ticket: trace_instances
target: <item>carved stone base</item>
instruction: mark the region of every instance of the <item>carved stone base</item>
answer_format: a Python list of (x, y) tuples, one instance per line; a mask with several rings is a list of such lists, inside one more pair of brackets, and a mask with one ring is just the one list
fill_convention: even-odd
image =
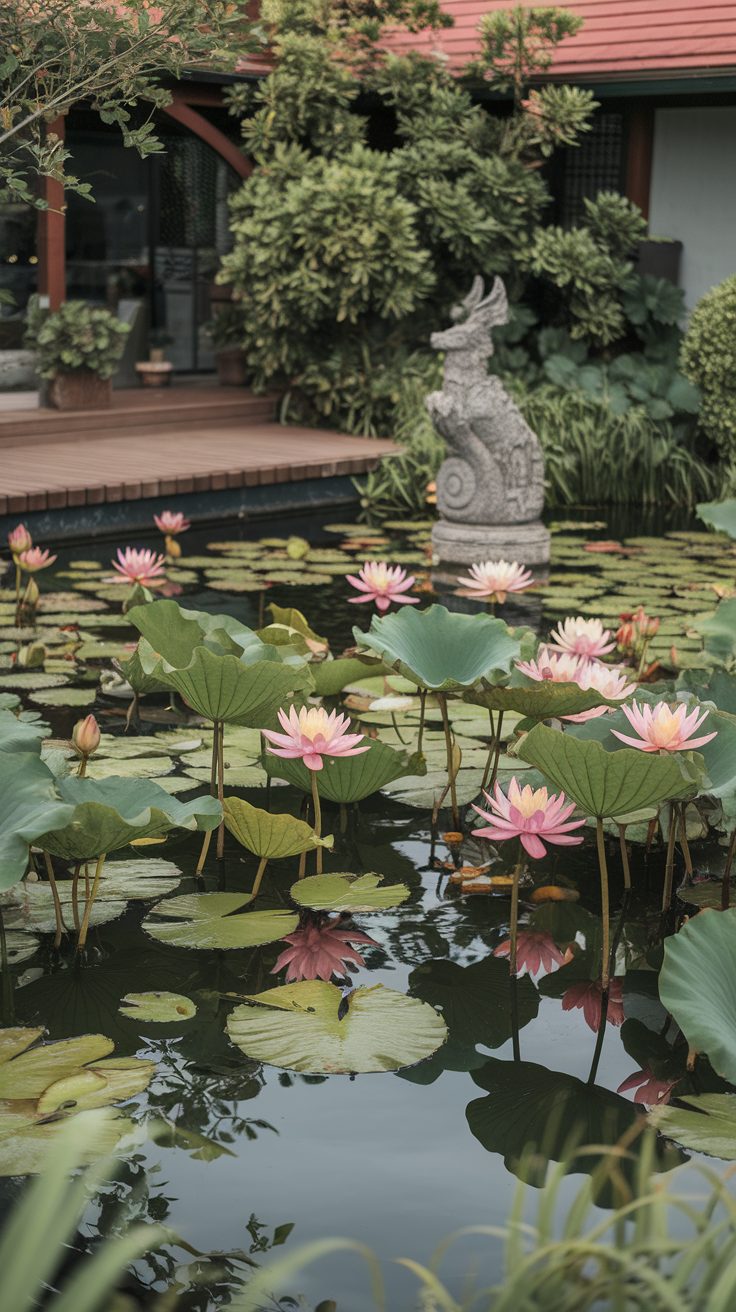
[(460, 524), (440, 520), (434, 526), (432, 532), (432, 545), (441, 565), (447, 562), (460, 565), (468, 565), (485, 561), (503, 559), (529, 567), (548, 564), (550, 559), (550, 533), (539, 520), (530, 523), (493, 526), (480, 524)]

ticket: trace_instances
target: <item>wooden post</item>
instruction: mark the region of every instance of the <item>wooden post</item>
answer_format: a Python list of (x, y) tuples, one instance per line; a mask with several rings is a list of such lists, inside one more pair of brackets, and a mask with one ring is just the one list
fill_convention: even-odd
[(628, 138), (625, 190), (626, 197), (638, 206), (647, 220), (649, 215), (654, 129), (654, 113), (651, 108), (633, 109), (627, 118)]
[[(53, 311), (59, 308), (66, 296), (65, 239), (65, 206), (63, 185), (56, 180), (45, 178), (42, 182), (42, 196), (50, 208), (39, 211), (37, 228), (38, 262), (38, 289), (42, 305)], [(65, 120), (62, 115), (48, 125), (47, 132), (56, 134), (63, 143), (65, 136)]]

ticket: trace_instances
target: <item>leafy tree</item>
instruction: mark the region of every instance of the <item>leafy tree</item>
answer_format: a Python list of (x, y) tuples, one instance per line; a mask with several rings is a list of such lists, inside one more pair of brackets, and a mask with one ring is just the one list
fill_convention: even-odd
[[(51, 177), (81, 194), (89, 196), (89, 186), (64, 172), (69, 152), (48, 125), (79, 101), (90, 103), (104, 121), (119, 126), (125, 142), (145, 155), (161, 150), (150, 115), (171, 100), (161, 80), (180, 76), (184, 69), (198, 65), (232, 67), (235, 57), (260, 41), (263, 30), (247, 18), (244, 0), (168, 0), (159, 6), (148, 0), (125, 0), (124, 5), (104, 0), (2, 0), (0, 7), (0, 188), (13, 198), (44, 207), (33, 191), (35, 177)], [(135, 106), (148, 104), (150, 116), (143, 123), (134, 119)]]
[(682, 344), (681, 367), (685, 376), (702, 391), (701, 426), (716, 445), (726, 467), (726, 481), (729, 491), (736, 485), (736, 276), (732, 276), (710, 290), (696, 305)]

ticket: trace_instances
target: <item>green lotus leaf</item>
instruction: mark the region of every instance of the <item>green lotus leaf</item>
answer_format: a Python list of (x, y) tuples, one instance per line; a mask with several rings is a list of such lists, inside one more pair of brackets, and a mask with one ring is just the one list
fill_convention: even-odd
[(115, 667), (136, 695), (143, 696), (153, 693), (167, 690), (167, 686), (154, 677), (146, 673), (143, 669), (138, 651), (135, 650), (128, 659), (119, 659), (114, 662)]
[(383, 875), (372, 873), (357, 875), (346, 873), (330, 873), (305, 878), (295, 883), (290, 890), (290, 895), (297, 904), (314, 910), (359, 913), (390, 909), (399, 905), (409, 897), (410, 890), (402, 882), (381, 887)]
[(73, 776), (60, 780), (58, 785), (60, 800), (73, 809), (66, 823), (50, 829), (36, 837), (38, 844), (52, 854), (73, 861), (87, 861), (116, 850), (137, 839), (165, 834), (171, 829), (180, 828), (191, 831), (214, 829), (220, 821), (222, 813), (219, 801), (206, 795), (185, 803), (180, 802), (151, 780), (114, 777), (98, 780)]
[(700, 1152), (728, 1161), (736, 1161), (736, 1095), (720, 1093), (698, 1094), (678, 1094), (678, 1101), (687, 1104), (686, 1108), (668, 1105), (652, 1108), (648, 1117), (660, 1133), (692, 1151)]
[(286, 1069), (315, 1074), (338, 1074), (380, 1072), (413, 1065), (434, 1053), (444, 1042), (448, 1033), (443, 1020), (431, 1006), (380, 984), (351, 991), (346, 1014), (342, 1014), (343, 991), (331, 983), (315, 980), (277, 987), (256, 995), (249, 995), (249, 1004), (236, 1007), (227, 1020), (228, 1037), (249, 1057)]
[(0, 889), (7, 889), (23, 876), (27, 867), (29, 845), (39, 840), (49, 824), (62, 826), (71, 822), (75, 808), (59, 795), (55, 778), (36, 752), (20, 751), (0, 751)]
[(38, 1031), (30, 1030), (31, 1039), (24, 1044), (22, 1032), (12, 1030), (8, 1044), (0, 1054), (0, 1099), (23, 1100), (40, 1097), (49, 1086), (74, 1073), (80, 1068), (108, 1057), (114, 1047), (112, 1041), (102, 1035), (86, 1035), (53, 1043), (32, 1046)]
[(736, 716), (736, 678), (733, 674), (721, 669), (706, 671), (702, 670), (684, 671), (678, 678), (675, 689), (689, 692), (701, 702), (713, 702), (717, 709)]
[(310, 667), (317, 694), (324, 697), (337, 695), (355, 681), (369, 676), (387, 672), (388, 668), (383, 662), (349, 657), (316, 662)]
[[(686, 775), (674, 755), (662, 756), (628, 748), (607, 752), (599, 742), (581, 740), (569, 733), (537, 725), (524, 738), (519, 748), (519, 755), (542, 772), (555, 788), (562, 790), (587, 817), (615, 818), (670, 800), (693, 795), (698, 790), (692, 779)], [(697, 773), (703, 773), (702, 761), (693, 753)]]
[[(50, 1151), (65, 1132), (66, 1116), (37, 1123), (31, 1114), (15, 1110), (12, 1103), (0, 1107), (0, 1177), (6, 1178), (41, 1173), (47, 1165)], [(109, 1106), (101, 1110), (78, 1112), (75, 1118), (79, 1126), (79, 1165), (86, 1165), (98, 1159), (112, 1156), (119, 1150), (121, 1142), (135, 1130), (134, 1122)]]
[(13, 752), (17, 751), (38, 754), (41, 748), (41, 740), (49, 734), (48, 726), (42, 721), (38, 722), (30, 722), (22, 720), (9, 709), (0, 708), (0, 752)]
[(520, 653), (520, 643), (502, 620), (480, 613), (470, 615), (448, 611), (444, 606), (434, 604), (425, 610), (403, 607), (396, 613), (373, 618), (367, 635), (354, 628), (356, 645), (376, 655), (419, 687), (444, 691), (468, 687), (494, 671), (508, 672)]
[(295, 646), (297, 650), (301, 650), (306, 654), (312, 651), (307, 642), (327, 645), (327, 640), (316, 633), (311, 627), (302, 612), (293, 607), (280, 607), (272, 602), (268, 607), (271, 617), (270, 623), (264, 628), (257, 631), (257, 636), (267, 644)]
[(213, 654), (238, 656), (250, 663), (264, 658), (265, 646), (253, 631), (228, 615), (183, 609), (174, 600), (161, 600), (130, 609), (127, 614), (128, 621), (135, 626), (166, 665), (177, 670), (188, 666), (197, 647), (205, 644)]
[(173, 667), (142, 638), (138, 650), (144, 672), (151, 674), (162, 684), (177, 691), (194, 710), (209, 719), (255, 727), (267, 724), (295, 692), (309, 686), (310, 678), (306, 665), (299, 668), (266, 660), (245, 664), (235, 656), (215, 654), (202, 644), (195, 648), (187, 666), (180, 668)]
[(689, 627), (704, 636), (704, 644), (706, 652), (724, 662), (730, 662), (736, 653), (736, 597), (721, 600), (712, 616), (692, 620)]
[(736, 908), (719, 913), (706, 912), (687, 920), (678, 933), (665, 939), (664, 962), (659, 981), (660, 998), (671, 1013), (692, 1048), (705, 1054), (716, 1071), (732, 1083), (736, 1083)]
[(731, 498), (719, 502), (703, 503), (697, 504), (696, 509), (697, 516), (706, 524), (718, 531), (727, 533), (731, 539), (736, 539), (736, 499)]
[(190, 1020), (196, 1015), (197, 1009), (195, 1003), (189, 998), (180, 994), (168, 992), (153, 991), (141, 993), (130, 993), (121, 998), (120, 1013), (134, 1020), (155, 1023), (180, 1022)]
[[(256, 911), (241, 912), (253, 898), (251, 894), (203, 893), (169, 898), (157, 904), (143, 923), (143, 928), (155, 939), (174, 946), (202, 949), (239, 949), (271, 942), (293, 932), (298, 923), (298, 915), (285, 910)], [(167, 923), (162, 922), (161, 917), (172, 917)]]
[[(378, 791), (391, 782), (407, 774), (417, 774), (420, 762), (413, 758), (409, 758), (383, 743), (371, 739), (368, 751), (355, 756), (324, 758), (323, 769), (315, 773), (320, 797), (336, 803), (357, 802)], [(312, 772), (299, 760), (284, 759), (266, 751), (263, 757), (263, 765), (269, 775), (288, 782), (310, 795)]]
[(242, 846), (259, 857), (274, 860), (295, 856), (320, 846), (332, 846), (327, 841), (319, 839), (310, 825), (289, 814), (272, 814), (236, 797), (229, 797), (224, 800), (225, 823), (228, 830)]
[(464, 701), (484, 707), (490, 711), (516, 712), (529, 719), (541, 720), (577, 714), (602, 705), (617, 706), (620, 702), (607, 699), (593, 689), (585, 690), (575, 683), (556, 682), (546, 680), (541, 682), (531, 682), (523, 686), (502, 686), (474, 689), (464, 694)]

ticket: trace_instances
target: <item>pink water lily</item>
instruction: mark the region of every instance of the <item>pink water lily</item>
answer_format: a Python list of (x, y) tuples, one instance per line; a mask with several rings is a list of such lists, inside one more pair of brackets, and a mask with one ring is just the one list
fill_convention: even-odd
[(510, 780), (507, 798), (497, 782), (494, 795), (484, 794), (491, 807), (490, 813), (473, 804), (474, 808), (483, 819), (489, 822), (487, 826), (473, 831), (474, 836), (482, 837), (495, 841), (503, 841), (518, 837), (525, 851), (534, 859), (547, 855), (543, 840), (554, 845), (576, 845), (583, 841), (582, 836), (572, 836), (571, 831), (585, 825), (585, 819), (570, 820), (576, 804), (568, 803), (564, 793), (549, 796), (546, 786), (533, 791), (528, 784), (521, 789), (515, 777)]
[[(517, 963), (521, 974), (525, 970), (530, 975), (535, 975), (541, 971), (546, 974), (562, 964), (565, 959), (564, 955), (548, 932), (524, 929), (519, 931), (517, 938)], [(509, 958), (511, 949), (511, 938), (499, 944), (494, 950), (493, 955), (497, 957)]]
[(38, 547), (32, 547), (21, 552), (18, 557), (18, 561), (22, 569), (28, 573), (34, 573), (51, 565), (57, 560), (56, 554), (51, 554), (49, 550)]
[(577, 683), (583, 670), (589, 663), (578, 656), (568, 653), (553, 652), (546, 646), (540, 646), (535, 659), (516, 663), (516, 668), (528, 677), (536, 681), (543, 681)]
[(119, 548), (117, 552), (117, 561), (112, 562), (113, 567), (122, 578), (131, 582), (146, 585), (154, 580), (158, 580), (165, 570), (165, 556), (150, 549), (138, 550), (127, 546), (124, 550)]
[(32, 547), (32, 537), (25, 524), (21, 523), (8, 533), (8, 542), (12, 555), (17, 557), (22, 553), (28, 550)]
[(508, 594), (521, 593), (536, 583), (532, 574), (516, 561), (510, 562), (499, 560), (479, 563), (471, 565), (469, 576), (457, 578), (462, 590), (460, 595), (494, 601), (502, 605)]
[(566, 618), (552, 631), (549, 644), (552, 649), (572, 654), (590, 660), (597, 660), (614, 649), (616, 640), (610, 630), (606, 629), (600, 619), (588, 619), (578, 616)]
[(323, 769), (323, 756), (343, 757), (357, 755), (369, 750), (370, 744), (364, 741), (364, 735), (346, 732), (350, 726), (350, 718), (334, 710), (328, 714), (323, 707), (303, 707), (298, 712), (294, 706), (288, 712), (280, 708), (278, 717), (284, 731), (263, 730), (263, 735), (273, 746), (268, 749), (274, 754), (286, 759), (301, 759), (307, 768), (314, 771)]
[(286, 968), (286, 982), (320, 979), (328, 982), (333, 976), (344, 977), (350, 967), (361, 967), (365, 964), (363, 958), (353, 945), (379, 946), (370, 936), (350, 926), (342, 927), (340, 916), (336, 916), (325, 924), (309, 923), (301, 926), (291, 934), (285, 936), (283, 941), (291, 945), (279, 954), (271, 973), (275, 974)]
[(347, 579), (358, 591), (359, 595), (348, 598), (350, 603), (359, 604), (373, 601), (379, 612), (385, 612), (392, 602), (398, 604), (419, 604), (419, 599), (405, 595), (415, 583), (415, 576), (409, 576), (401, 566), (390, 566), (385, 562), (364, 562), (357, 576), (347, 575)]
[[(600, 980), (583, 981), (570, 985), (561, 998), (563, 1011), (582, 1009), (585, 1022), (591, 1030), (596, 1031), (600, 1028), (603, 1003), (603, 988)], [(622, 980), (615, 978), (610, 980), (608, 988), (608, 1003), (606, 1015), (606, 1023), (619, 1028), (623, 1022), (624, 1017)]]
[(701, 711), (698, 705), (689, 712), (685, 704), (680, 702), (673, 710), (666, 702), (659, 702), (653, 706), (646, 704), (641, 705), (634, 700), (633, 705), (620, 708), (639, 737), (632, 737), (617, 730), (612, 730), (616, 737), (626, 744), (646, 752), (695, 750), (709, 742), (717, 735), (717, 731), (696, 737), (692, 737), (703, 726), (709, 711)]
[[(636, 684), (630, 681), (627, 671), (621, 667), (609, 666), (596, 662), (583, 662), (580, 672), (575, 681), (584, 690), (592, 690), (599, 693), (609, 701), (622, 701), (634, 691)], [(560, 717), (564, 720), (574, 722), (584, 722), (611, 712), (612, 708), (604, 704), (588, 710)]]
[(174, 512), (169, 510), (165, 510), (159, 515), (154, 515), (154, 520), (159, 530), (164, 534), (173, 536), (188, 530), (191, 526), (190, 522), (185, 517), (182, 512)]
[(646, 1067), (636, 1071), (619, 1085), (617, 1092), (622, 1093), (635, 1089), (634, 1102), (650, 1106), (657, 1106), (669, 1103), (672, 1091), (678, 1079), (665, 1080), (656, 1078), (650, 1068)]

